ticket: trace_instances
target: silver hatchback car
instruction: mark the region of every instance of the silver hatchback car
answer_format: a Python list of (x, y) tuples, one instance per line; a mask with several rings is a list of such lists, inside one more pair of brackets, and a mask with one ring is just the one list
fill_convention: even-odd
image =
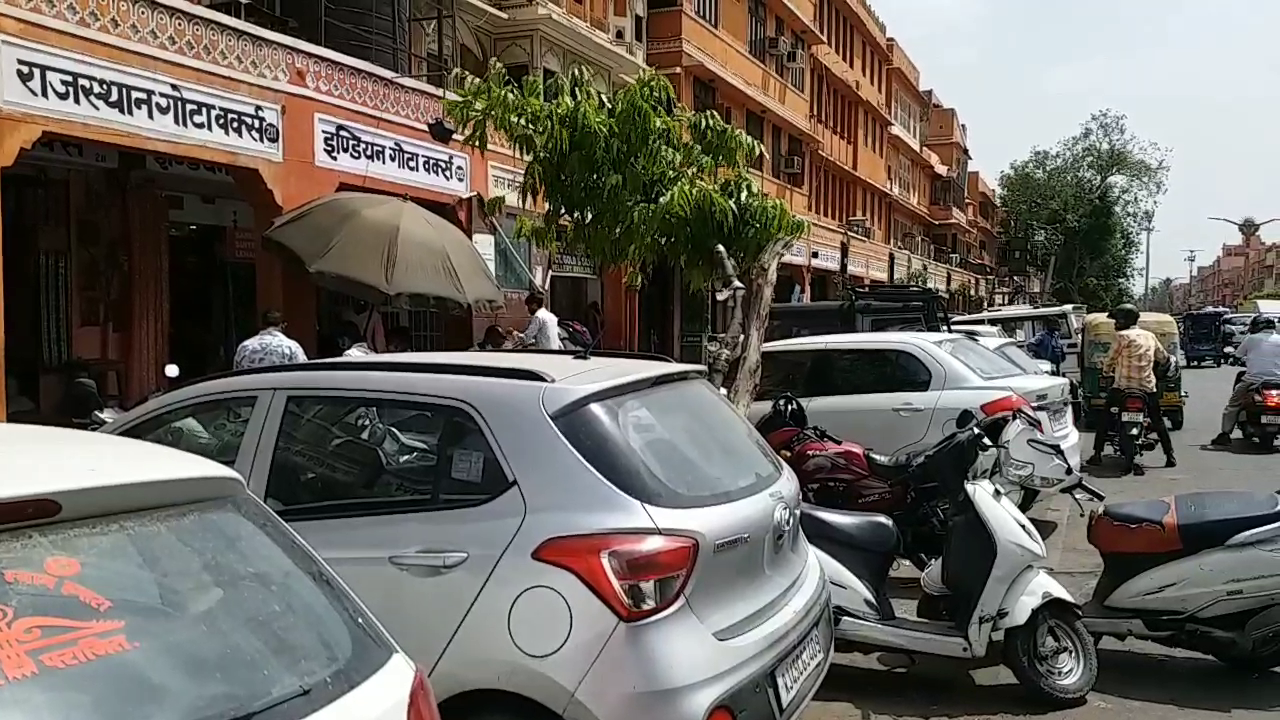
[(800, 498), (797, 480), (746, 422), (704, 378), (704, 368), (621, 355), (497, 351), (382, 355), (249, 370), (195, 383), (158, 397), (113, 421), (101, 431), (169, 444), (228, 464), (331, 565), (430, 676), (445, 720), (562, 719), (782, 720), (797, 717), (813, 695), (832, 657), (831, 613), (826, 579), (796, 522)]

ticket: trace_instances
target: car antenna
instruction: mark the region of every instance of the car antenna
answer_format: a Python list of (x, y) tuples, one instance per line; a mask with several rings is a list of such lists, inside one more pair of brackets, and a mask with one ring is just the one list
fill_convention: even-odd
[(589, 345), (589, 346), (577, 354), (573, 356), (574, 359), (587, 360), (591, 357), (590, 353), (597, 349), (598, 345), (603, 337), (603, 326), (595, 337)]

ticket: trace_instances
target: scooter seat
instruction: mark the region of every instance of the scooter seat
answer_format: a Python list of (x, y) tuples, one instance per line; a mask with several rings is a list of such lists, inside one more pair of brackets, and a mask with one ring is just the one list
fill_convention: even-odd
[(874, 476), (887, 480), (897, 480), (907, 475), (911, 469), (917, 453), (904, 453), (888, 455), (865, 450), (864, 455), (870, 471)]
[(841, 545), (851, 546), (875, 553), (896, 555), (899, 551), (901, 542), (900, 534), (891, 518), (883, 514), (828, 509), (802, 503), (800, 515), (801, 526), (806, 536), (818, 540), (824, 540)]
[(1221, 546), (1239, 533), (1280, 522), (1280, 494), (1233, 490), (1184, 493), (1170, 497), (1108, 504), (1095, 511), (1089, 522), (1088, 540), (1102, 555), (1123, 554), (1192, 554)]

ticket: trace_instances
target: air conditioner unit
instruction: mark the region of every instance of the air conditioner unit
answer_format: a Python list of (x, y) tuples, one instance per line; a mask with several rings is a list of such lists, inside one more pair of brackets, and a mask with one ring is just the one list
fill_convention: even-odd
[(784, 156), (782, 159), (782, 173), (790, 175), (802, 174), (802, 158), (797, 156)]
[(805, 53), (797, 49), (788, 49), (784, 56), (784, 67), (791, 68), (805, 68)]
[(766, 44), (766, 51), (768, 55), (775, 56), (785, 56), (790, 48), (789, 42), (788, 38), (779, 36), (767, 37)]

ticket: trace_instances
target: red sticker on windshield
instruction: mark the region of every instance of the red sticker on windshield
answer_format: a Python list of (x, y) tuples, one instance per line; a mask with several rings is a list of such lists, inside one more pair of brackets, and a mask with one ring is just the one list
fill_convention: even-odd
[[(0, 604), (0, 685), (26, 679), (39, 674), (41, 668), (65, 669), (131, 650), (139, 646), (128, 640), (123, 631), (126, 621), (108, 619), (85, 621), (45, 616), (18, 617), (13, 607)], [(104, 612), (112, 606), (111, 602), (97, 593), (69, 579), (81, 572), (81, 563), (73, 558), (58, 556), (45, 560), (43, 572), (5, 570), (2, 577), (7, 584), (43, 588), (74, 598), (99, 612)]]

